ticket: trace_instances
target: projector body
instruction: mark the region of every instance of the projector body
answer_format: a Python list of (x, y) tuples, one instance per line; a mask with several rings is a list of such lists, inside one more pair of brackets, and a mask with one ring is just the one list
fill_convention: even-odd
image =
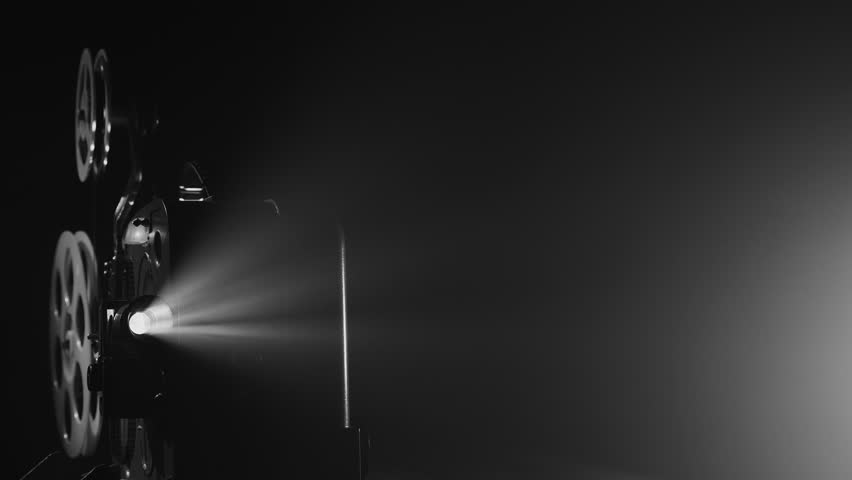
[[(156, 159), (159, 119), (139, 114), (137, 106), (117, 107), (113, 104), (109, 62), (103, 50), (93, 58), (87, 49), (81, 57), (75, 110), (77, 179), (96, 199), (89, 231), (63, 232), (57, 245), (51, 287), (51, 376), (60, 442), (68, 458), (112, 465), (101, 474), (104, 478), (161, 479), (207, 478), (238, 478), (253, 475), (293, 475), (302, 478), (364, 478), (369, 439), (362, 430), (349, 424), (341, 281), (341, 244), (336, 225), (293, 215), (282, 216), (277, 203), (267, 199), (231, 201), (215, 197), (196, 163), (146, 166), (143, 177), (143, 157)], [(268, 344), (251, 351), (232, 350), (213, 357), (198, 357), (179, 333), (164, 341), (146, 328), (134, 327), (131, 318), (165, 302), (158, 295), (171, 280), (174, 272), (194, 253), (204, 234), (236, 211), (251, 217), (275, 236), (296, 229), (309, 232), (313, 274), (324, 284), (322, 299), (312, 306), (312, 321), (301, 327), (325, 333), (322, 341), (288, 340), (286, 348)], [(181, 307), (167, 306), (170, 330), (183, 331)], [(256, 372), (280, 372), (278, 383), (257, 381)], [(276, 253), (293, 259), (305, 252), (283, 248)], [(210, 258), (211, 264), (226, 259)]]

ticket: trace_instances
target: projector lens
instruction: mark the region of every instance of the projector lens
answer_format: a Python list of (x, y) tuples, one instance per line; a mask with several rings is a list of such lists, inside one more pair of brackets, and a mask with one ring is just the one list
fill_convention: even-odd
[(128, 326), (131, 332), (136, 335), (149, 335), (156, 336), (160, 334), (164, 334), (174, 326), (174, 315), (170, 308), (162, 301), (156, 300), (136, 311), (131, 313), (128, 319)]
[(132, 333), (139, 335), (148, 333), (151, 328), (152, 322), (153, 324), (151, 317), (144, 312), (135, 312), (129, 317), (128, 326)]

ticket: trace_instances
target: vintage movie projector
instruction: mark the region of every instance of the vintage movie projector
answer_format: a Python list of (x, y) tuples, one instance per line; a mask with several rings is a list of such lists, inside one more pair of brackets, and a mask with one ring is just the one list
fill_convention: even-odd
[[(67, 168), (77, 190), (88, 204), (87, 224), (65, 226), (57, 241), (50, 282), (49, 319), (50, 380), (61, 454), (91, 467), (88, 478), (157, 479), (284, 477), (303, 478), (365, 478), (368, 436), (350, 422), (345, 291), (345, 254), (342, 231), (336, 224), (283, 214), (273, 199), (230, 198), (214, 190), (196, 160), (167, 158), (161, 137), (168, 129), (147, 106), (117, 100), (131, 95), (116, 95), (107, 53), (83, 51), (79, 62), (75, 101), (75, 168)], [(185, 322), (187, 306), (162, 295), (187, 257), (200, 255), (196, 248), (204, 238), (229, 229), (228, 218), (246, 218), (253, 228), (269, 232), (262, 238), (266, 246), (293, 232), (302, 232), (303, 242), (282, 242), (277, 254), (286, 258), (310, 258), (311, 283), (318, 284), (319, 299), (289, 329), (310, 334), (293, 336), (276, 347), (268, 338), (262, 349), (238, 348), (226, 342), (200, 356)], [(202, 258), (208, 265), (232, 261), (254, 247), (251, 238), (239, 240), (241, 232), (233, 232), (233, 258)], [(273, 371), (280, 381), (274, 383), (258, 380), (257, 371)], [(164, 337), (156, 334), (163, 331), (186, 332)], [(246, 292), (234, 290), (236, 301)]]

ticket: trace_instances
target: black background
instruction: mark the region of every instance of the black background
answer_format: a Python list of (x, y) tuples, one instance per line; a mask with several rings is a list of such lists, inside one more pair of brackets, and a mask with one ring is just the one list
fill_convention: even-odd
[(563, 478), (573, 475), (596, 478), (844, 478), (852, 428), (847, 419), (852, 396), (843, 397), (843, 292), (852, 199), (849, 159), (852, 118), (852, 41), (847, 18), (837, 12), (624, 10), (498, 11), (492, 6), (440, 9), (423, 6), (403, 10), (292, 8), (265, 11), (189, 8), (180, 11), (139, 5), (139, 12), (79, 7), (65, 12), (9, 12), (4, 73), (7, 79), (5, 222), (9, 415), (15, 427), (4, 430), (17, 454), (8, 471), (18, 476), (56, 445), (47, 381), (45, 309), (53, 247), (60, 231), (76, 228), (71, 111), (80, 49), (107, 48), (123, 88), (157, 104), (170, 141), (165, 161), (204, 158), (223, 188), (274, 194), (290, 209), (334, 210), (345, 221), (349, 239), (353, 415), (373, 433), (371, 467), (378, 478)]

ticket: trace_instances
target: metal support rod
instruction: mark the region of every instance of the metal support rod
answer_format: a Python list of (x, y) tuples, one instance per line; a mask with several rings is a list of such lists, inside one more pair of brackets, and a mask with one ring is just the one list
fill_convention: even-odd
[(343, 228), (339, 226), (340, 251), (341, 298), (343, 358), (343, 395), (344, 417), (344, 428), (350, 428), (349, 382), (348, 361), (348, 341), (347, 318), (346, 283), (346, 262), (345, 239)]

